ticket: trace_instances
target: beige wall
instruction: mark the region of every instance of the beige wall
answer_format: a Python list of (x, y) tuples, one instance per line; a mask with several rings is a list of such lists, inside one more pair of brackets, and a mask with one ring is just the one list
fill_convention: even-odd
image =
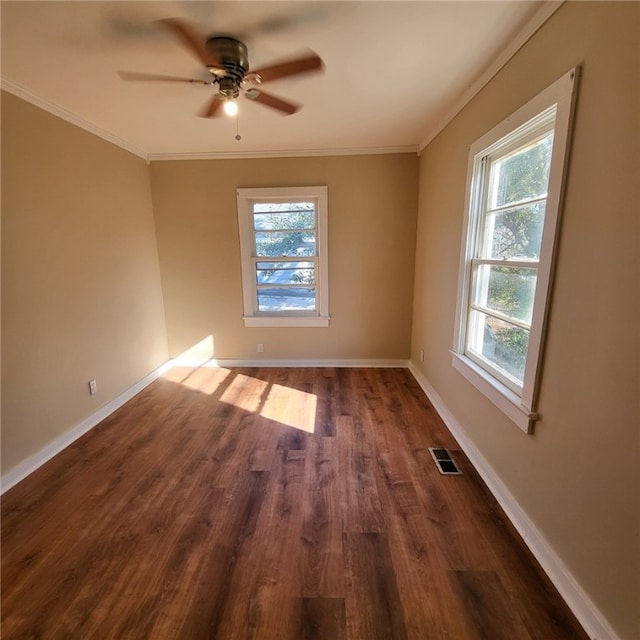
[[(212, 335), (216, 357), (236, 359), (408, 359), (410, 350), (414, 249), (416, 224), (418, 159), (416, 154), (205, 161), (154, 162), (150, 168), (170, 353), (174, 356)], [(331, 319), (329, 328), (244, 328), (242, 320), (243, 313), (236, 197), (236, 188), (245, 187), (329, 185), (329, 300)], [(264, 354), (256, 353), (256, 344), (264, 343)]]
[[(88, 417), (166, 360), (167, 349), (148, 171), (144, 161), (7, 93), (2, 94), (2, 474), (6, 472)], [(96, 378), (99, 394), (89, 397), (87, 380)]]
[[(425, 150), (421, 158), (412, 361), (419, 367), (476, 446), (620, 637), (629, 640), (640, 638), (639, 491), (639, 317), (639, 157), (640, 3), (573, 2), (563, 5), (550, 20)], [(452, 346), (468, 148), (474, 140), (573, 66), (583, 65), (572, 151), (539, 406), (542, 417), (533, 436), (525, 436), (452, 368), (449, 350)], [(425, 362), (419, 362), (419, 349), (425, 349)]]

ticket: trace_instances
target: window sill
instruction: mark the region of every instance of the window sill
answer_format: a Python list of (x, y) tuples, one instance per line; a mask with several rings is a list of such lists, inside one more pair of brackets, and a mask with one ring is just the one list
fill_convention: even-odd
[(452, 366), (460, 373), (518, 426), (524, 433), (531, 434), (535, 422), (538, 418), (537, 414), (523, 406), (519, 397), (512, 391), (487, 373), (470, 359), (461, 354), (452, 351)]
[(288, 327), (329, 327), (330, 316), (244, 316), (243, 319), (245, 327), (279, 327), (283, 328)]

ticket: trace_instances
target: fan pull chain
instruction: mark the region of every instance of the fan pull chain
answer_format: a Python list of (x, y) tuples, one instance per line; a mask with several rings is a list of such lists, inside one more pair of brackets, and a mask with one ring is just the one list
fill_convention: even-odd
[(239, 133), (239, 114), (240, 113), (236, 114), (236, 134), (235, 138), (238, 142), (239, 141), (241, 140), (241, 136)]

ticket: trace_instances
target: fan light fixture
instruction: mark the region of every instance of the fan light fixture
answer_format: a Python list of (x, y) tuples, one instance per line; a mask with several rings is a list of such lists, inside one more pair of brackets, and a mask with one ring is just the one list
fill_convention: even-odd
[(236, 101), (232, 99), (227, 99), (229, 100), (225, 100), (223, 107), (225, 114), (231, 117), (236, 116), (238, 112), (238, 106)]

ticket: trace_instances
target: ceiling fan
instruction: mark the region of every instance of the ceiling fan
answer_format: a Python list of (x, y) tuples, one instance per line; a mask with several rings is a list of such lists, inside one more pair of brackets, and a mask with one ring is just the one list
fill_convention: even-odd
[(124, 80), (136, 81), (184, 82), (193, 84), (218, 85), (219, 90), (198, 115), (208, 118), (218, 116), (224, 111), (232, 115), (237, 108), (236, 100), (241, 92), (249, 99), (287, 115), (294, 114), (301, 106), (262, 90), (261, 85), (266, 82), (295, 75), (322, 70), (324, 65), (320, 57), (313, 53), (256, 69), (250, 69), (246, 44), (231, 36), (223, 35), (215, 35), (208, 38), (201, 35), (187, 22), (177, 19), (166, 19), (159, 21), (177, 36), (185, 47), (201, 62), (212, 76), (210, 81), (163, 75), (123, 71), (119, 74)]

